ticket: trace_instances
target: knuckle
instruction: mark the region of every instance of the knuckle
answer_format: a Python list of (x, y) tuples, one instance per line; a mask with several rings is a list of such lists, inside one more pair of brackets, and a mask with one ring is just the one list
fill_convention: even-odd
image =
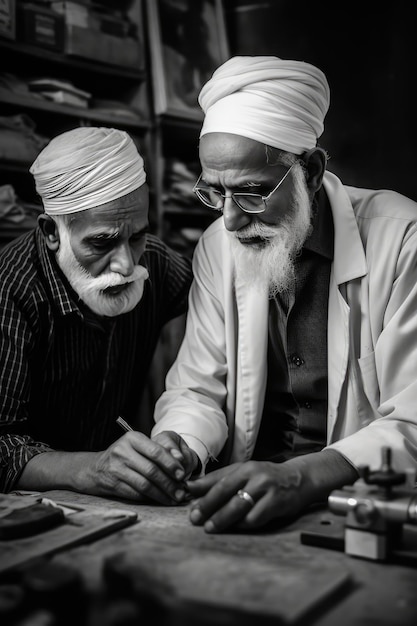
[(144, 494), (148, 494), (151, 488), (151, 483), (146, 477), (139, 475), (138, 475), (134, 483), (134, 488), (136, 492)]
[(217, 483), (218, 487), (221, 489), (222, 489), (227, 485), (228, 481), (228, 477), (226, 476), (222, 476)]
[(142, 438), (142, 433), (141, 433), (137, 431), (130, 431), (126, 432), (124, 437), (125, 441), (127, 441), (131, 442)]
[(154, 443), (155, 443), (161, 446), (165, 446), (168, 442), (169, 441), (167, 437), (165, 432), (157, 435), (152, 439)]
[(149, 483), (150, 483), (156, 480), (159, 474), (159, 472), (156, 466), (152, 463), (146, 463), (144, 470), (145, 476), (145, 480)]

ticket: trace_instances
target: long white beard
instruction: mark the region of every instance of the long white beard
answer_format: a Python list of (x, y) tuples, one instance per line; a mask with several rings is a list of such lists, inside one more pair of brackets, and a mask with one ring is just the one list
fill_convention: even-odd
[[(279, 224), (271, 226), (260, 222), (255, 222), (240, 230), (228, 233), (231, 239), (231, 247), (235, 265), (235, 280), (241, 282), (249, 287), (256, 287), (263, 291), (267, 288), (270, 299), (278, 293), (288, 291), (293, 287), (295, 280), (295, 259), (311, 231), (312, 208), (307, 188), (301, 167), (294, 167), (294, 191), (291, 210)], [(262, 238), (263, 242), (259, 244), (241, 244), (240, 238), (247, 240), (251, 238)]]
[[(131, 275), (127, 277), (115, 272), (110, 272), (94, 277), (84, 268), (78, 262), (73, 252), (67, 228), (59, 223), (60, 245), (57, 255), (57, 262), (74, 290), (85, 304), (95, 313), (102, 316), (113, 317), (129, 312), (138, 304), (142, 297), (144, 288), (144, 284), (149, 275), (147, 269), (139, 265), (135, 266)], [(106, 292), (109, 287), (116, 287), (124, 284), (128, 285), (124, 290), (117, 294)]]

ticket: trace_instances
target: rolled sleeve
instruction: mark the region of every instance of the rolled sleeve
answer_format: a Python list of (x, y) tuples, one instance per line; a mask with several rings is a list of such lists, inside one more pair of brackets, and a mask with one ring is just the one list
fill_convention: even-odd
[(50, 447), (42, 443), (33, 441), (30, 437), (13, 435), (3, 436), (0, 440), (0, 491), (6, 493), (12, 490), (15, 486), (26, 464), (35, 456), (41, 453), (51, 451)]

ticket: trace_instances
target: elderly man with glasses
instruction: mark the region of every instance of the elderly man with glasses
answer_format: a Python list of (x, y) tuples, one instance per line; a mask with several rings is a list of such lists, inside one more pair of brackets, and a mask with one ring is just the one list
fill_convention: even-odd
[(221, 214), (202, 236), (194, 256), (194, 281), (191, 289), (186, 334), (177, 358), (167, 377), (166, 390), (156, 405), (154, 436), (164, 430), (177, 430), (200, 459), (200, 477), (187, 483), (190, 494), (196, 499), (191, 508), (191, 522), (218, 533), (231, 527), (254, 528), (276, 519), (297, 515), (313, 503), (325, 500), (331, 491), (357, 480), (359, 465), (379, 467), (382, 447), (391, 447), (395, 469), (402, 470), (417, 465), (417, 203), (397, 193), (349, 187), (327, 170), (327, 153), (318, 145), (329, 104), (329, 85), (323, 72), (308, 63), (269, 57), (234, 57), (219, 67), (200, 93), (199, 102), (205, 114), (199, 149), (202, 172), (193, 190), (202, 203)]

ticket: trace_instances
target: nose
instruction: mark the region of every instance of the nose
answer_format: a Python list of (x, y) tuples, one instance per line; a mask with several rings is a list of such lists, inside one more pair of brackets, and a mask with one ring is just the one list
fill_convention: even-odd
[(133, 253), (128, 243), (123, 243), (114, 250), (112, 256), (110, 260), (110, 271), (115, 272), (127, 277), (131, 275), (134, 269), (135, 263)]
[(243, 227), (248, 225), (251, 221), (251, 216), (243, 211), (234, 201), (230, 195), (226, 195), (225, 200), (224, 198), (223, 215), (224, 223), (227, 230), (232, 231), (230, 232), (236, 231)]

